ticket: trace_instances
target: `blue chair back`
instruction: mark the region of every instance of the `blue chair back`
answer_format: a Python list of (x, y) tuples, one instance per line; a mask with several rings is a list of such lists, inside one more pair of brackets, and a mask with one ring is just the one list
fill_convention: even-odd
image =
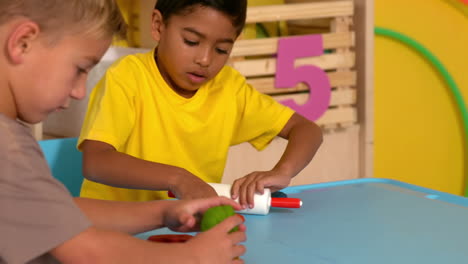
[(74, 197), (78, 197), (80, 192), (81, 186), (84, 178), (82, 172), (82, 153), (76, 149), (77, 138), (66, 138), (62, 139), (52, 139), (39, 141), (39, 144), (44, 154), (53, 176), (65, 185)]

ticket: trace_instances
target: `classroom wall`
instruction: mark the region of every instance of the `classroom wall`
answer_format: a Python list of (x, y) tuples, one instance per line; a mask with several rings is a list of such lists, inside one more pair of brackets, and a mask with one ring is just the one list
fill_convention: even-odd
[[(464, 166), (463, 132), (459, 113), (446, 85), (434, 69), (417, 53), (398, 42), (382, 37), (375, 37), (375, 176), (379, 177), (395, 179), (455, 194), (462, 194)], [(468, 95), (468, 17), (443, 0), (375, 0), (375, 22), (377, 26), (390, 28), (410, 36), (423, 44), (439, 58), (454, 78), (462, 92), (466, 103)]]

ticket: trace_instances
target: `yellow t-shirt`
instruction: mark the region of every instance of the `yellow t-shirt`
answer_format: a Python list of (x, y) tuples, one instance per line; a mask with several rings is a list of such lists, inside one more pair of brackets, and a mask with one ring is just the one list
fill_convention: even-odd
[[(112, 65), (91, 93), (87, 112), (77, 146), (86, 139), (104, 142), (114, 146), (117, 151), (145, 160), (184, 168), (207, 182), (221, 182), (229, 147), (244, 142), (249, 142), (258, 150), (265, 148), (274, 137), (280, 132), (294, 112), (290, 109), (280, 104), (270, 97), (257, 91), (248, 84), (243, 76), (231, 67), (225, 66), (217, 76), (202, 86), (192, 98), (184, 98), (171, 89), (161, 76), (153, 57), (154, 52), (126, 56)], [(81, 191), (81, 196), (86, 197), (113, 200), (142, 201), (167, 198), (167, 192), (116, 188), (90, 181), (85, 179)]]

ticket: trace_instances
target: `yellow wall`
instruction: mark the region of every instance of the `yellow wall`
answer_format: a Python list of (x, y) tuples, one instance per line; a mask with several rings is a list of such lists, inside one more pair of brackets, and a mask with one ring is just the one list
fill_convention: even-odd
[[(382, 37), (376, 37), (375, 50), (375, 176), (395, 179), (455, 194), (462, 194), (463, 185), (464, 155), (463, 140), (464, 134), (456, 106), (450, 96), (448, 88), (432, 67), (415, 52), (399, 43)], [(458, 10), (441, 0), (375, 0), (375, 14), (376, 26), (386, 27), (410, 36), (424, 45), (436, 55), (448, 69), (462, 91), (466, 102), (468, 98), (468, 19)]]
[(140, 5), (140, 1), (118, 0), (116, 1), (120, 9), (125, 20), (129, 26), (128, 29), (127, 40), (114, 40), (113, 45), (116, 46), (129, 47), (129, 46), (133, 47), (137, 47), (140, 45), (139, 40), (138, 30), (135, 30), (139, 22), (134, 20), (138, 18), (137, 14), (139, 11)]

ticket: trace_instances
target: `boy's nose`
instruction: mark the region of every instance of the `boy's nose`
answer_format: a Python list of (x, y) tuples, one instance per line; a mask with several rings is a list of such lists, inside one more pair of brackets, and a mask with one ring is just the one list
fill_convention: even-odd
[(208, 67), (211, 63), (211, 52), (208, 50), (203, 50), (198, 53), (195, 59), (195, 63), (203, 67)]
[(70, 96), (74, 99), (79, 100), (83, 99), (86, 95), (86, 84), (84, 81), (83, 83), (74, 88), (71, 92)]

